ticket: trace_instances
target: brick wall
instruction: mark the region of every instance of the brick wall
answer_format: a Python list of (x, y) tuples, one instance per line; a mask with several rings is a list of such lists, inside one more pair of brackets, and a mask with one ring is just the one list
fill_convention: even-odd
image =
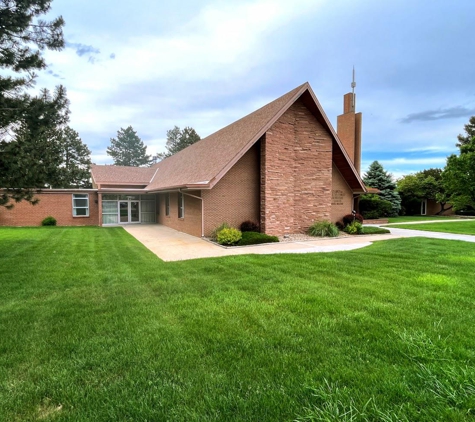
[(53, 216), (57, 221), (57, 225), (64, 226), (99, 225), (98, 197), (96, 192), (74, 192), (77, 193), (89, 193), (89, 217), (72, 217), (72, 193), (58, 192), (53, 191), (51, 192), (47, 191), (36, 195), (40, 200), (38, 204), (32, 205), (25, 201), (14, 204), (14, 208), (10, 210), (0, 207), (0, 226), (39, 226), (44, 218), (48, 216)]
[(351, 189), (348, 185), (336, 166), (334, 163), (332, 166), (332, 197), (331, 220), (332, 222), (336, 222), (342, 219), (343, 215), (350, 214), (353, 208), (353, 193)]
[(243, 221), (249, 220), (259, 223), (259, 162), (260, 142), (257, 142), (226, 174), (211, 190), (202, 190), (202, 197), (204, 198), (205, 214), (205, 235), (209, 236), (213, 230), (224, 222), (238, 228)]
[[(440, 210), (440, 204), (433, 200), (427, 200), (427, 210), (426, 215), (430, 216), (431, 215), (436, 215)], [(444, 212), (440, 215), (455, 215), (455, 212), (452, 207), (451, 209)], [(448, 206), (447, 204), (446, 207)]]
[[(184, 195), (184, 218), (178, 218), (178, 192), (170, 192), (170, 211), (169, 216), (165, 216), (166, 194), (161, 194), (157, 195), (158, 199), (157, 206), (157, 222), (173, 229), (196, 236), (201, 236), (201, 200)], [(194, 191), (189, 193), (195, 196), (200, 196), (200, 191)]]
[(267, 132), (261, 143), (261, 207), (260, 214), (261, 230), (268, 234), (275, 235), (290, 233), (304, 232), (316, 220), (329, 220), (331, 216), (332, 166), (332, 141), (331, 136), (299, 99), (284, 114)]

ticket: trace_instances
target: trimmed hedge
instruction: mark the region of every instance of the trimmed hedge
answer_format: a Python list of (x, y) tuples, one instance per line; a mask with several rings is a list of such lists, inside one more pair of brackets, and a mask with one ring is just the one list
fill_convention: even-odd
[(382, 200), (379, 196), (375, 195), (366, 195), (359, 200), (359, 208), (362, 215), (365, 219), (376, 219), (382, 217), (386, 217), (391, 216), (393, 207), (391, 202), (386, 200)]
[(279, 242), (278, 237), (274, 236), (270, 236), (266, 234), (257, 232), (247, 231), (246, 232), (242, 232), (242, 236), (241, 240), (237, 244), (237, 246), (242, 246), (258, 244), (269, 243)]

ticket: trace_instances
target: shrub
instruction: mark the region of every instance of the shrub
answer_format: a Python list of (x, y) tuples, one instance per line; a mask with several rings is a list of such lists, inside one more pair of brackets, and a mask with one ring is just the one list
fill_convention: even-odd
[(348, 214), (343, 217), (343, 223), (345, 227), (352, 223), (353, 223), (354, 220), (356, 220), (362, 224), (363, 222), (363, 216), (360, 214), (356, 213), (355, 215), (351, 214)]
[(393, 214), (393, 206), (391, 202), (386, 200), (381, 199), (378, 195), (371, 194), (369, 195), (364, 195), (360, 198), (359, 203), (359, 208), (363, 217), (366, 219), (383, 217), (387, 217)]
[(344, 230), (347, 233), (353, 235), (358, 234), (362, 234), (363, 232), (363, 228), (362, 224), (358, 221), (353, 221), (353, 222), (347, 225)]
[(339, 235), (339, 230), (337, 226), (332, 223), (328, 221), (317, 221), (309, 227), (308, 232), (309, 235), (314, 236), (324, 237), (326, 236), (331, 237), (335, 237)]
[(221, 226), (216, 227), (211, 234), (210, 238), (214, 241), (216, 241), (218, 232), (226, 228), (231, 228), (231, 227), (228, 223), (224, 222), (220, 225)]
[(274, 236), (270, 236), (266, 234), (257, 232), (250, 231), (242, 232), (242, 236), (241, 240), (236, 244), (239, 246), (252, 245), (257, 244), (268, 243), (279, 242), (278, 237)]
[(365, 211), (364, 215), (364, 219), (378, 219), (380, 217), (380, 213), (378, 211), (374, 210), (372, 211)]
[(344, 221), (339, 221), (335, 223), (335, 226), (341, 231), (343, 231), (345, 226), (343, 222)]
[(247, 220), (248, 221), (244, 221), (240, 226), (241, 233), (242, 232), (259, 232), (259, 225), (253, 221)]
[(48, 216), (42, 220), (41, 225), (44, 226), (55, 226), (57, 225), (57, 221), (54, 217), (50, 216)]
[(241, 240), (242, 236), (242, 232), (237, 229), (233, 228), (224, 228), (217, 232), (217, 242), (222, 245), (234, 245)]

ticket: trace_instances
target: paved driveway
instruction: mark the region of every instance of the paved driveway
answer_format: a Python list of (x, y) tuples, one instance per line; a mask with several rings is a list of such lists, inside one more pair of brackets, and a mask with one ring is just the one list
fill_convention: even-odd
[(202, 258), (249, 254), (307, 253), (344, 251), (361, 248), (370, 245), (375, 241), (406, 237), (425, 237), (475, 242), (475, 236), (420, 231), (385, 227), (391, 230), (391, 234), (344, 237), (336, 238), (326, 238), (308, 241), (273, 243), (269, 244), (227, 248), (222, 247), (203, 239), (180, 232), (162, 225), (155, 224), (151, 225), (124, 225), (124, 229), (133, 236), (164, 261), (175, 261)]

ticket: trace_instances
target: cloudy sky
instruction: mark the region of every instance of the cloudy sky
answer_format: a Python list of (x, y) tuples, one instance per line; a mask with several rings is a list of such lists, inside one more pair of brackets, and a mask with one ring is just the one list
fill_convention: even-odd
[(363, 170), (374, 160), (378, 160), (396, 177), (426, 168), (444, 166), (446, 156), (455, 151), (456, 138), (475, 111), (475, 32), (473, 28), (475, 0), (358, 0), (191, 0), (173, 1), (129, 0), (53, 0), (51, 16), (62, 15), (67, 23), (64, 30), (67, 46), (62, 52), (45, 52), (49, 66), (37, 79), (37, 88), (65, 85), (71, 104), (71, 125), (92, 151), (93, 163), (104, 164), (112, 162), (106, 154), (106, 148), (119, 129), (131, 125), (148, 147), (149, 154), (164, 151), (166, 131), (174, 126), (191, 126), (203, 137), (253, 111), (306, 81), (310, 83), (332, 123), (336, 126), (336, 116), (342, 112), (342, 95), (350, 91), (352, 67), (356, 69), (357, 111), (363, 112)]

